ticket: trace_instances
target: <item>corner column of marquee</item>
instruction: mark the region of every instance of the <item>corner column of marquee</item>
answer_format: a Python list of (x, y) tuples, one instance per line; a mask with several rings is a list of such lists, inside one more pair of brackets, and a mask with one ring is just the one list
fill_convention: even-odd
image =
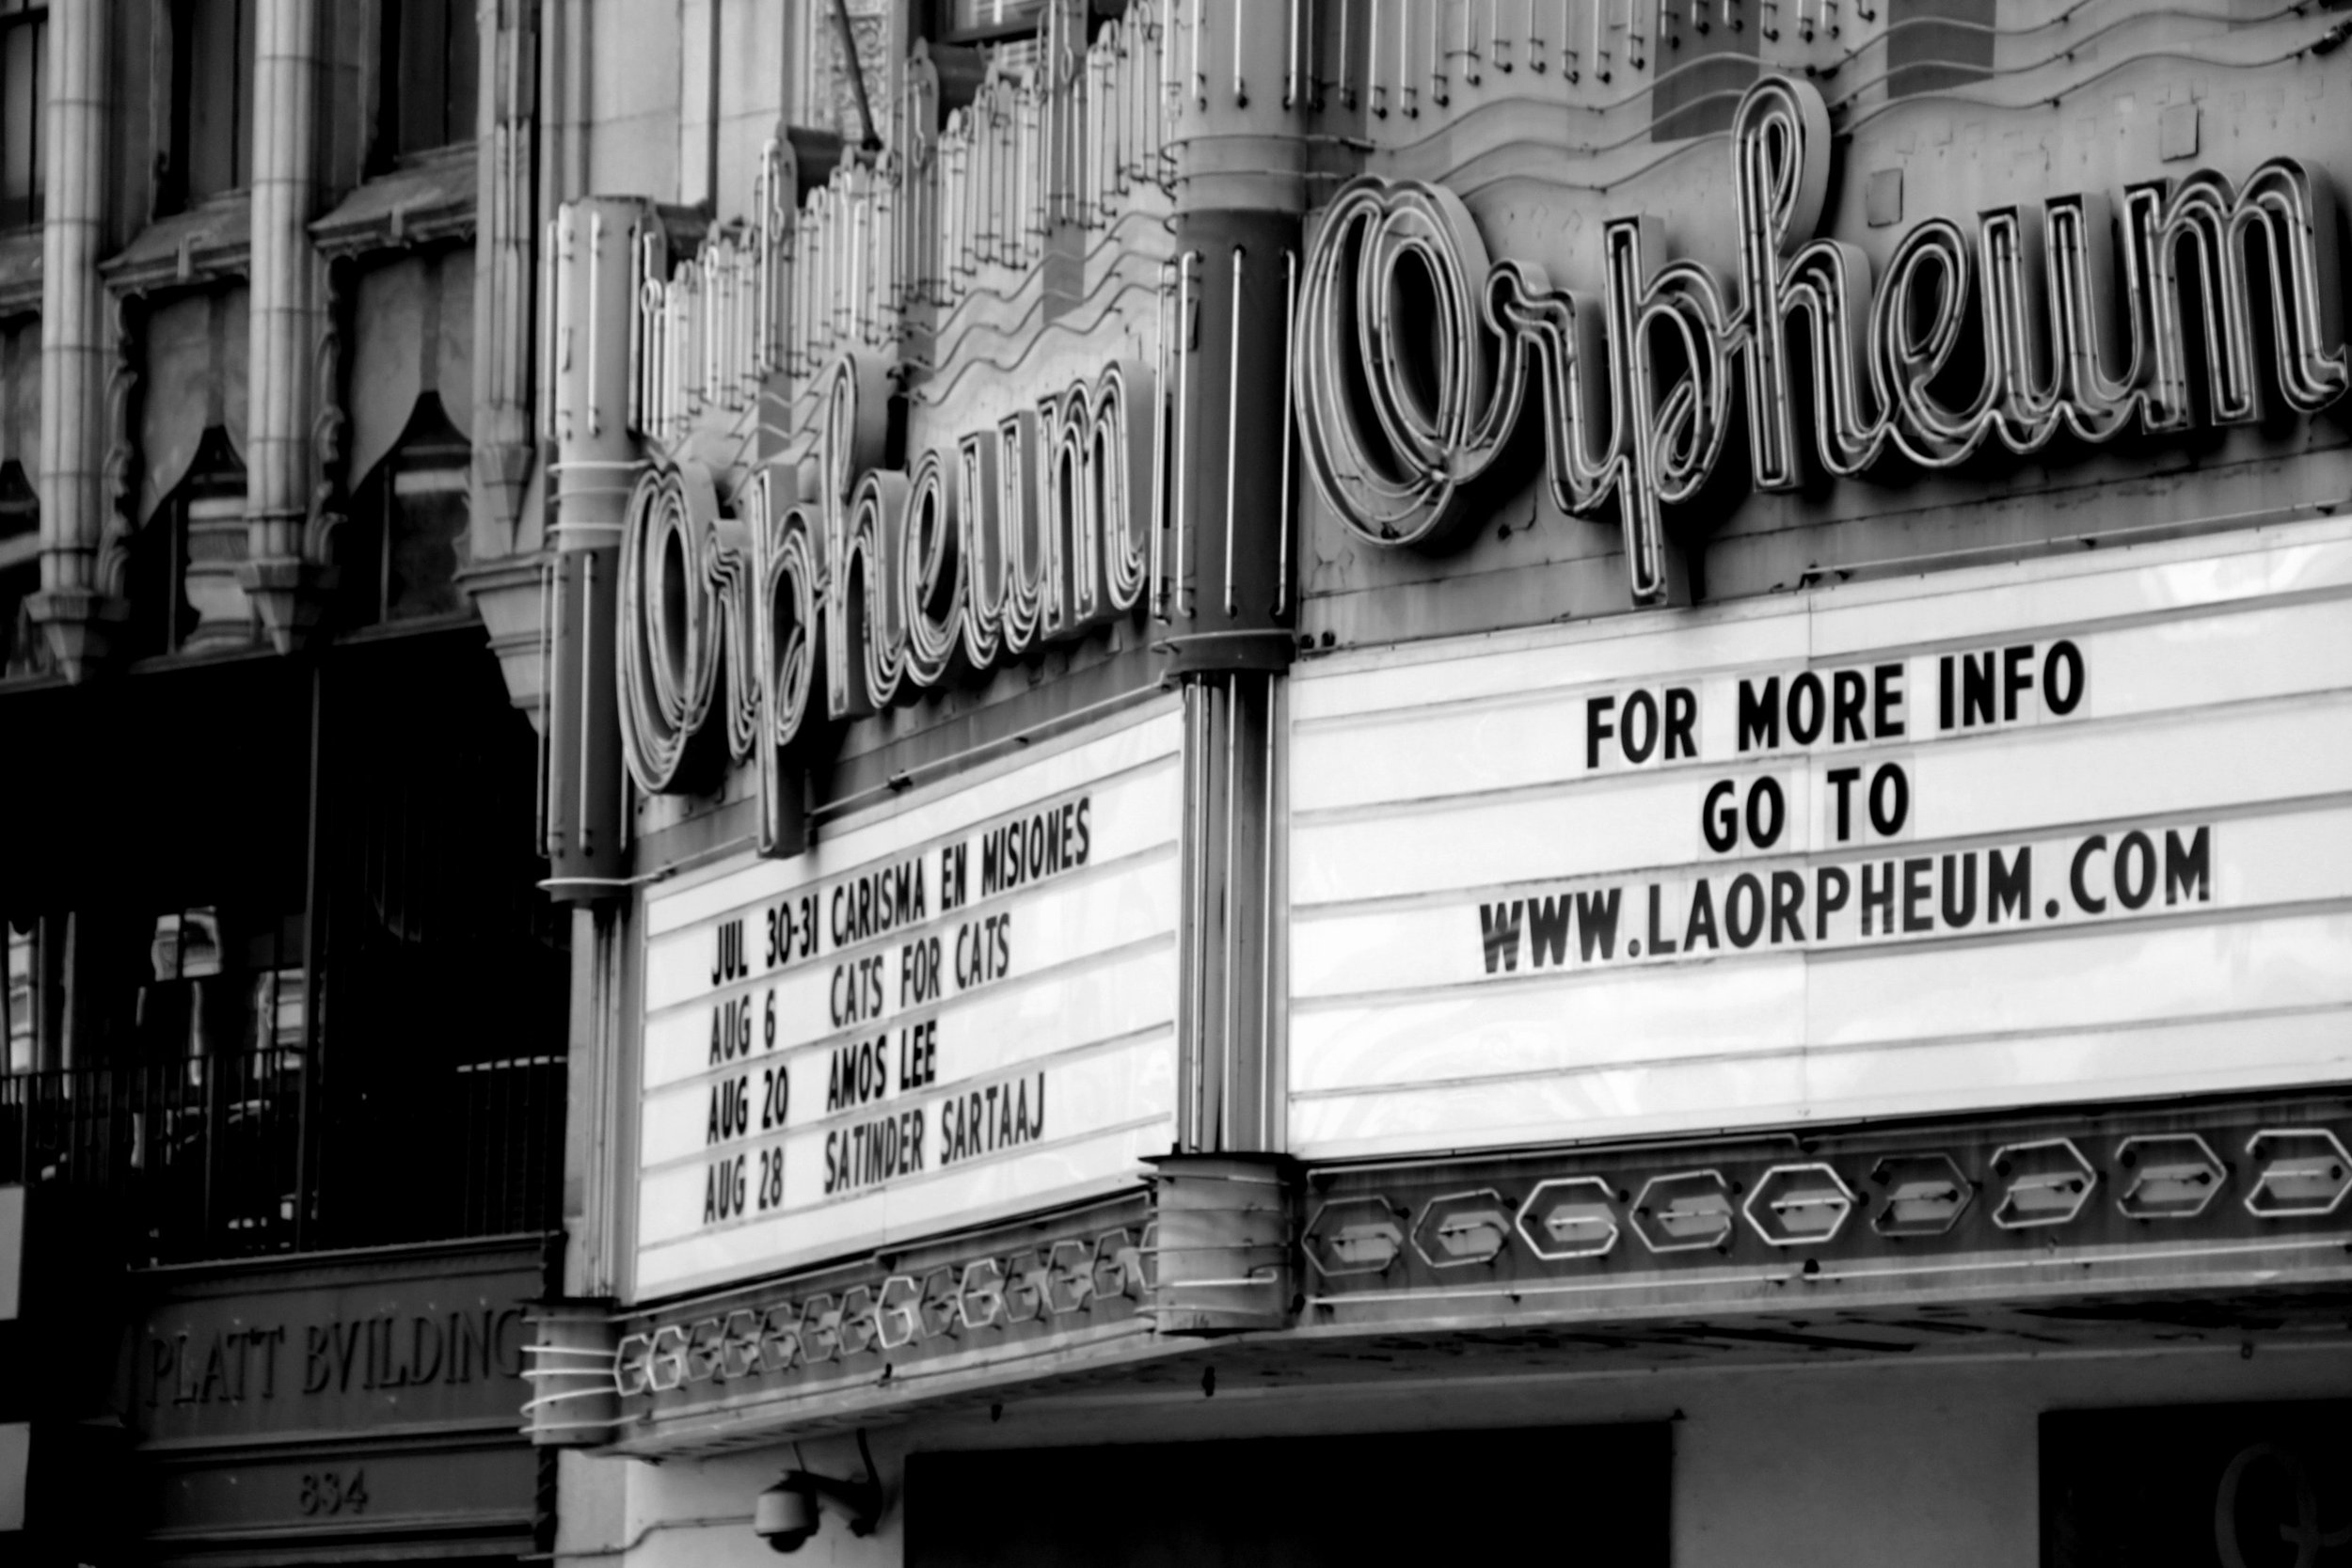
[(106, 398), (113, 356), (107, 327), (107, 293), (96, 268), (103, 252), (108, 78), (108, 8), (92, 4), (56, 7), (47, 26), (47, 73), (50, 86), (43, 130), (46, 210), (43, 226), (41, 390), (39, 463), (42, 582), (29, 608), (68, 679), (79, 680), (107, 657), (112, 632), (127, 615), (119, 585), (106, 582), (103, 555), (108, 512), (104, 470), (107, 437)]
[(617, 703), (617, 628), (621, 543), (639, 459), (631, 412), (636, 247), (645, 221), (639, 202), (588, 198), (563, 205), (547, 238), (543, 289), (548, 300), (542, 383), (554, 457), (549, 478), (549, 547), (545, 559), (541, 689), (545, 755), (544, 847), (550, 863), (549, 894), (560, 901), (584, 905), (608, 901), (624, 892), (624, 778)]
[(313, 425), (320, 388), (315, 384), (321, 325), (321, 268), (308, 231), (317, 196), (319, 143), (317, 125), (320, 10), (316, 0), (259, 0), (255, 12), (246, 506), (247, 556), (240, 578), (275, 645), (283, 653), (304, 642), (318, 625), (327, 581), (309, 524), (321, 466)]
[(1277, 832), (1280, 677), (1292, 659), (1295, 552), (1289, 541), (1296, 477), (1290, 421), (1289, 341), (1306, 193), (1305, 94), (1295, 91), (1298, 1), (1201, 0), (1199, 16), (1178, 8), (1163, 45), (1172, 55), (1170, 145), (1176, 163), (1174, 257), (1168, 270), (1170, 346), (1165, 376), (1168, 570), (1154, 588), (1186, 722), (1180, 1017), (1180, 1150), (1155, 1162), (1159, 1243), (1155, 1317), (1162, 1332), (1209, 1334), (1281, 1325), (1290, 1315), (1292, 1185), (1282, 1124)]
[(476, 107), (477, 175), (472, 380), (473, 434), (469, 500), (470, 563), (463, 579), (484, 620), (514, 703), (537, 721), (542, 704), (542, 567), (538, 516), (525, 517), (524, 496), (536, 454), (532, 426), (533, 273), (536, 43), (532, 28), (533, 8), (494, 4), (479, 8), (480, 93)]

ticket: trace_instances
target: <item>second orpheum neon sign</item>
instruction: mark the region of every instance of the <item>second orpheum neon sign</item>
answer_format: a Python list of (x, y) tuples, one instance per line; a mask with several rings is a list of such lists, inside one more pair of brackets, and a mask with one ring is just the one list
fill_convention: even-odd
[[(1591, 515), (1614, 503), (1636, 604), (1671, 603), (1680, 589), (1663, 517), (1713, 479), (1731, 430), (1738, 366), (1755, 487), (1794, 489), (1811, 458), (1831, 476), (1854, 477), (1895, 453), (1924, 468), (1950, 468), (1994, 442), (2022, 456), (2064, 434), (2087, 442), (2191, 428), (2201, 390), (2212, 422), (2248, 423), (2263, 417), (2265, 378), (2296, 414), (2323, 411), (2352, 385), (2339, 332), (2334, 217), (2326, 180), (2296, 159), (2272, 159), (2237, 186), (2212, 170), (2125, 189), (2119, 258), (2103, 198), (2077, 194), (1980, 213), (1974, 236), (1941, 216), (1905, 233), (1873, 291), (1869, 260), (1853, 245), (1819, 235), (1829, 169), (1830, 127), (1820, 94), (1808, 84), (1772, 76), (1744, 95), (1731, 131), (1740, 253), (1737, 290), (1694, 261), (1655, 263), (1662, 245), (1654, 218), (1613, 219), (1604, 229), (1605, 275), (1598, 301), (1553, 286), (1538, 264), (1489, 257), (1460, 199), (1439, 187), (1364, 177), (1343, 188), (1324, 217), (1302, 278), (1294, 393), (1310, 473), (1346, 528), (1375, 545), (1437, 546), (1477, 519), (1470, 491), (1503, 461), (1530, 400), (1538, 405), (1550, 499), (1565, 514)], [(1940, 382), (1968, 348), (1972, 325), (1984, 373), (1964, 406), (1948, 403)], [(2273, 339), (2264, 366), (2252, 272), (2261, 257)], [(1811, 420), (1800, 421), (1794, 325), (1802, 315)], [(1428, 303), (1426, 325), (1403, 320), (1405, 289), (1417, 282)], [(2202, 319), (2187, 321), (2182, 285), (2194, 276)], [(1408, 364), (1406, 333), (1417, 328), (1430, 361)], [(2102, 296), (2120, 267), (2122, 310)]]

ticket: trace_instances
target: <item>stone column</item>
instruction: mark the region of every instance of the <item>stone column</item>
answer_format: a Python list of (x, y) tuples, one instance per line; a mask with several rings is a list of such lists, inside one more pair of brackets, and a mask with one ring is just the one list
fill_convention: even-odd
[(101, 578), (101, 552), (109, 515), (103, 472), (108, 434), (107, 389), (114, 364), (106, 290), (96, 270), (104, 247), (109, 8), (95, 4), (56, 6), (47, 25), (48, 100), (45, 115), (40, 436), (38, 467), (42, 541), (42, 588), (30, 606), (60, 667), (76, 681), (105, 657), (112, 631), (123, 622), (127, 607)]
[(322, 325), (322, 266), (306, 227), (314, 214), (318, 179), (319, 0), (256, 0), (251, 200), (251, 245), (246, 516), (248, 553), (242, 578), (271, 639), (282, 653), (303, 642), (319, 619), (325, 573), (310, 555), (309, 526), (320, 467), (313, 428), (322, 389), (316, 384)]
[(520, 0), (486, 0), (480, 9), (480, 93), (476, 110), (478, 179), (473, 376), (474, 437), (473, 544), (476, 558), (511, 552), (533, 448), (531, 399), (535, 214), (532, 209), (535, 135), (537, 46)]
[(1289, 314), (1305, 191), (1304, 106), (1287, 91), (1294, 8), (1265, 0), (1204, 0), (1182, 12), (1166, 39), (1179, 104), (1170, 135), (1178, 173), (1168, 320), (1174, 324), (1168, 374), (1173, 571), (1164, 600), (1171, 673), (1184, 688), (1187, 726), (1187, 824), (1181, 1017), (1184, 1069), (1184, 1151), (1266, 1154), (1282, 1146), (1276, 1022), (1279, 985), (1274, 824), (1280, 675), (1291, 660), (1295, 552), (1287, 544), (1297, 480), (1289, 404)]
[(478, 185), (475, 248), (472, 467), (469, 501), (471, 562), (464, 580), (487, 627), (513, 701), (537, 720), (542, 693), (540, 517), (524, 515), (523, 499), (536, 453), (532, 418), (536, 215), (532, 210), (538, 47), (531, 21), (534, 8), (519, 0), (485, 0), (479, 12), (480, 96), (476, 108)]

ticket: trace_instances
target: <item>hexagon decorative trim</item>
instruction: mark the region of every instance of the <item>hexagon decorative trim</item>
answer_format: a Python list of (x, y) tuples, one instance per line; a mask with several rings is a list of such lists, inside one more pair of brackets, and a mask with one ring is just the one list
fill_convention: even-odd
[(1870, 1181), (1887, 1191), (1870, 1223), (1875, 1233), (1891, 1240), (1938, 1237), (1951, 1232), (1975, 1199), (1977, 1186), (1947, 1153), (1935, 1151), (1917, 1155), (1883, 1156), (1873, 1167)]
[(2256, 1167), (2254, 1183), (2245, 1201), (2248, 1212), (2259, 1218), (2321, 1217), (2333, 1214), (2352, 1191), (2352, 1158), (2333, 1132), (2321, 1127), (2259, 1129), (2247, 1142), (2247, 1155)]
[(2059, 1138), (2008, 1145), (1994, 1151), (1992, 1163), (1995, 1174), (2008, 1182), (1992, 1215), (1994, 1224), (2007, 1230), (2063, 1226), (2077, 1218), (2089, 1203), (2099, 1174), (2071, 1139)]
[(1830, 1164), (1814, 1162), (1771, 1167), (1749, 1193), (1741, 1210), (1751, 1227), (1769, 1244), (1779, 1248), (1825, 1244), (1835, 1241), (1857, 1207), (1856, 1195)]
[(1492, 1188), (1484, 1188), (1438, 1196), (1426, 1201), (1410, 1232), (1412, 1248), (1425, 1265), (1439, 1271), (1490, 1262), (1509, 1246), (1514, 1206)]
[(1309, 1262), (1318, 1275), (1327, 1278), (1383, 1274), (1403, 1255), (1407, 1241), (1394, 1211), (1382, 1199), (1368, 1196), (1335, 1199), (1319, 1206), (1305, 1230), (1304, 1248)]
[[(1613, 1189), (1598, 1176), (1550, 1179), (1537, 1184), (1519, 1209), (1514, 1224), (1529, 1247), (1539, 1259), (1557, 1260), (1605, 1256), (1614, 1248), (1622, 1233), (1616, 1215)], [(1546, 1234), (1557, 1243), (1573, 1241), (1574, 1244), (1546, 1245), (1530, 1224), (1549, 1194), (1554, 1197), (1540, 1222)], [(1580, 1205), (1566, 1196), (1581, 1191), (1592, 1195)]]
[(1730, 1187), (1719, 1171), (1705, 1169), (1662, 1174), (1649, 1179), (1635, 1198), (1631, 1222), (1637, 1235), (1652, 1253), (1664, 1254), (1724, 1247), (1734, 1237), (1736, 1221)]
[(2131, 1218), (2148, 1221), (2193, 1219), (2204, 1213), (2230, 1180), (2230, 1169), (2202, 1137), (2192, 1132), (2129, 1136), (2118, 1146), (2117, 1162), (2129, 1175), (2118, 1179), (2117, 1210)]

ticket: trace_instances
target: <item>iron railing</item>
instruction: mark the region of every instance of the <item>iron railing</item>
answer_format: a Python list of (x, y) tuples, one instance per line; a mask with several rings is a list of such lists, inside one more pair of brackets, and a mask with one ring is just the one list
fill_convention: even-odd
[[(279, 1046), (151, 1064), (78, 1068), (0, 1077), (0, 1181), (68, 1184), (102, 1192), (139, 1263), (164, 1263), (498, 1235), (551, 1228), (557, 1221), (566, 1069), (560, 1055), (530, 1055), (438, 1065), (421, 1084), (411, 1063), (396, 1098), (382, 1091), (395, 1066), (324, 1072), (297, 1047)], [(413, 1110), (390, 1128), (381, 1111), (395, 1100)]]

